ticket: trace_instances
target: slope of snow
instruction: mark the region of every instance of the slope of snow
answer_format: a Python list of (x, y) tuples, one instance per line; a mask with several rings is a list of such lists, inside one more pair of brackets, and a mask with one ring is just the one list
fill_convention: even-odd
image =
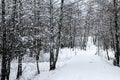
[[(72, 58), (69, 62), (60, 68), (57, 69), (45, 79), (40, 79), (43, 80), (106, 80), (104, 79), (109, 80), (120, 80), (120, 75), (119, 77), (120, 72), (120, 69), (111, 65), (104, 61), (99, 57), (94, 55), (88, 54), (83, 54), (76, 56)], [(41, 76), (36, 76), (38, 77), (34, 80), (39, 80), (40, 77), (42, 77), (42, 74)]]

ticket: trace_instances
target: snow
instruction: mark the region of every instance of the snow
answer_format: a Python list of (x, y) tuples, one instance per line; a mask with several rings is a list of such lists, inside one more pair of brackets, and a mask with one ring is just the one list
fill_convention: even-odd
[[(23, 63), (23, 74), (20, 80), (120, 80), (120, 68), (114, 66), (103, 57), (106, 53), (106, 52), (101, 50), (101, 56), (95, 55), (96, 51), (97, 51), (97, 47), (94, 45), (93, 45), (91, 37), (90, 39), (89, 37), (88, 44), (86, 51), (82, 50), (78, 49), (80, 48), (71, 49), (65, 48), (60, 50), (59, 58), (57, 64), (57, 68), (53, 71), (49, 71), (49, 62), (40, 62), (39, 66), (40, 66), (41, 73), (38, 76), (36, 69), (36, 64), (34, 63)], [(17, 66), (16, 62), (12, 62), (10, 80), (15, 80), (16, 75), (15, 75), (17, 70)], [(110, 55), (113, 55), (113, 53), (110, 49), (109, 51)], [(114, 56), (109, 56), (112, 57)]]
[[(67, 64), (60, 68), (55, 71), (54, 74), (53, 74), (47, 79), (42, 79), (45, 80), (106, 80), (104, 79), (109, 80), (119, 80), (120, 78), (119, 73), (120, 75), (120, 69), (111, 65), (110, 65), (102, 60), (101, 59), (100, 57), (94, 55), (88, 54), (83, 54), (76, 56), (71, 59)], [(36, 80), (38, 80), (37, 78)]]

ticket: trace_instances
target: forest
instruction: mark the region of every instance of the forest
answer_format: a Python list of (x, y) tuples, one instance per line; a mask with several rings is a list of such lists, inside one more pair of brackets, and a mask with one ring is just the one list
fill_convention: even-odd
[[(43, 76), (49, 77), (51, 75), (58, 73), (60, 66), (56, 65), (62, 65), (62, 63), (67, 64), (67, 61), (71, 59), (67, 58), (71, 55), (79, 55), (78, 60), (73, 58), (72, 58), (71, 62), (75, 60), (77, 64), (73, 63), (75, 69), (78, 64), (82, 67), (82, 59), (85, 60), (84, 61), (88, 60), (90, 56), (83, 59), (80, 53), (84, 53), (87, 55), (94, 50), (94, 56), (101, 56), (101, 50), (103, 51), (105, 56), (106, 62), (111, 62), (113, 68), (117, 67), (117, 71), (119, 71), (120, 63), (120, 7), (120, 0), (0, 0), (0, 79), (3, 80), (58, 80), (105, 80), (103, 79), (76, 79), (69, 79), (68, 77), (65, 79), (63, 78), (59, 79), (54, 77), (46, 79), (42, 79)], [(31, 78), (25, 78), (29, 73), (33, 73)], [(120, 80), (117, 77), (113, 79), (107, 79), (110, 80)], [(35, 75), (39, 75), (37, 79), (33, 79)], [(66, 69), (72, 69), (69, 67), (64, 69), (63, 74)], [(66, 58), (63, 62), (62, 56)], [(74, 71), (71, 71), (71, 74), (74, 74)], [(112, 52), (113, 57), (109, 54)], [(94, 62), (88, 61), (92, 64)], [(29, 66), (31, 68), (26, 70)], [(95, 46), (92, 49), (91, 46)], [(118, 72), (117, 75), (120, 74), (120, 72)], [(49, 76), (45, 75), (49, 73)], [(61, 76), (64, 77), (65, 74)], [(47, 69), (43, 70), (47, 67)], [(30, 70), (34, 70), (33, 72)], [(89, 52), (88, 47), (90, 50)], [(97, 61), (96, 59), (93, 60)], [(95, 64), (98, 65), (100, 64)], [(89, 68), (88, 71), (89, 73)], [(76, 72), (77, 74), (77, 69)]]

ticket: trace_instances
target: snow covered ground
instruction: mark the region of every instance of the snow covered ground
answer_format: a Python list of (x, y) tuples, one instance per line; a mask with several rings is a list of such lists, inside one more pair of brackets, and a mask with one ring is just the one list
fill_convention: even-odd
[[(81, 50), (78, 48), (74, 49), (74, 52), (73, 49), (63, 48), (65, 49), (60, 50), (59, 59), (58, 61), (56, 70), (52, 71), (49, 71), (49, 63), (47, 62), (40, 62), (40, 64), (39, 64), (41, 72), (40, 75), (37, 75), (36, 72), (36, 64), (34, 63), (23, 63), (23, 75), (20, 80), (120, 80), (120, 68), (114, 66), (110, 63), (104, 58), (96, 55), (95, 54), (97, 50), (96, 46), (93, 45), (91, 39), (89, 38), (87, 49), (86, 51), (82, 50)], [(13, 62), (11, 68), (12, 68), (11, 71), (12, 72), (10, 76), (10, 80), (15, 80), (16, 75), (17, 66), (16, 62)], [(106, 54), (104, 53), (106, 52), (102, 51), (101, 50), (102, 54)], [(111, 52), (110, 54), (112, 54)]]
[(85, 54), (81, 54), (81, 55), (73, 57), (69, 62), (60, 68), (57, 69), (47, 76), (45, 76), (47, 77), (42, 79), (42, 75), (40, 76), (38, 76), (33, 80), (39, 80), (41, 76), (41, 79), (42, 80), (120, 80), (120, 75), (119, 77), (120, 71), (120, 69), (111, 65), (104, 61), (99, 57), (94, 55)]

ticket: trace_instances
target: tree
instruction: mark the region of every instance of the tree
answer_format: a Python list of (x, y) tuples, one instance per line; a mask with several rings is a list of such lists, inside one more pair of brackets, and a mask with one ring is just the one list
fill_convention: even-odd
[(39, 65), (39, 55), (42, 48), (40, 47), (42, 47), (41, 40), (40, 38), (36, 37), (33, 42), (33, 49), (35, 53), (36, 61), (37, 70), (38, 74), (40, 74)]
[(53, 19), (53, 0), (50, 0), (49, 4), (50, 4), (49, 12), (50, 16), (50, 33), (51, 33), (50, 37), (51, 35), (50, 40), (50, 70), (54, 70), (55, 69), (54, 60), (54, 42), (55, 44), (54, 39), (54, 34), (53, 30), (54, 32)]
[(7, 52), (6, 47), (6, 31), (5, 18), (5, 0), (1, 0), (2, 6), (2, 21), (1, 19), (2, 26), (0, 26), (4, 29), (1, 31), (3, 31), (2, 35), (3, 33), (2, 38), (2, 65), (1, 72), (2, 76), (1, 74), (1, 80), (5, 80), (6, 78), (7, 73), (6, 75), (7, 67), (6, 69), (7, 62), (6, 64), (7, 54), (6, 50)]
[(61, 44), (61, 33), (62, 31), (61, 30), (63, 26), (63, 12), (64, 0), (61, 0), (60, 15), (59, 20), (58, 31), (59, 29), (58, 34), (57, 41), (56, 46), (57, 46), (55, 58), (54, 66), (56, 66), (56, 63), (58, 59), (59, 51)]
[(119, 66), (119, 58), (120, 54), (119, 47), (119, 37), (118, 33), (119, 35), (118, 30), (119, 30), (118, 23), (118, 5), (117, 7), (118, 0), (113, 0), (114, 8), (114, 25), (115, 29), (114, 27), (115, 37), (115, 58), (114, 65)]
[(23, 12), (22, 14), (23, 7), (22, 9), (23, 5), (22, 7), (22, 1), (21, 0), (17, 1), (19, 2), (18, 7), (18, 16), (19, 14), (18, 19), (18, 29), (17, 27), (18, 31), (17, 29), (18, 33), (17, 32), (18, 40), (18, 45), (16, 51), (16, 52), (18, 55), (18, 67), (16, 79), (19, 79), (20, 76), (22, 76), (22, 59), (23, 53), (24, 51), (22, 50), (26, 47), (23, 47), (26, 45), (23, 45), (23, 43), (20, 37), (20, 35), (21, 35), (19, 30), (21, 29), (23, 25), (22, 24), (22, 18)]
[(53, 29), (54, 31), (53, 22), (53, 7), (52, 0), (50, 0), (50, 21), (51, 33), (51, 37), (50, 41), (51, 39), (50, 50), (50, 70), (54, 70), (56, 68), (56, 64), (58, 59), (59, 49), (61, 45), (61, 41), (60, 43), (61, 39), (61, 28), (63, 25), (62, 20), (63, 22), (63, 8), (64, 0), (61, 0), (60, 14), (59, 18), (58, 27), (57, 37), (56, 42), (56, 52), (54, 52), (54, 48), (55, 44), (54, 40), (54, 36)]

